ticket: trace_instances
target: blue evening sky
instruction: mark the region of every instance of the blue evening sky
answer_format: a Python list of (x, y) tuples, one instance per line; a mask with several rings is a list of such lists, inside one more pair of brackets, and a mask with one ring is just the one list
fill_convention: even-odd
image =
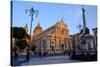
[[(79, 30), (77, 27), (77, 25), (81, 24), (82, 25), (83, 25), (82, 12), (81, 7), (82, 9), (82, 5), (74, 4), (67, 4), (51, 3), (36, 2), (20, 1), (13, 1), (13, 11), (12, 26), (23, 27), (27, 24), (28, 24), (28, 28), (30, 28), (31, 17), (29, 16), (30, 15), (25, 13), (25, 9), (30, 9), (31, 7), (35, 7), (33, 8), (39, 11), (39, 13), (37, 19), (34, 15), (32, 31), (34, 28), (38, 23), (39, 22), (43, 30), (44, 30), (53, 25), (56, 24), (57, 21), (61, 20), (62, 17), (66, 25), (67, 23), (69, 31), (70, 34), (74, 34), (80, 31)], [(84, 5), (85, 11), (85, 13), (87, 28), (88, 26), (92, 34), (92, 29), (96, 27), (97, 27), (97, 6), (93, 5)]]

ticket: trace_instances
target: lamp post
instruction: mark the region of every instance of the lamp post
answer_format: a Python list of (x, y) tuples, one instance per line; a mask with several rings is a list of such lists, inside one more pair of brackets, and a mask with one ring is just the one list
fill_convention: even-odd
[(30, 29), (30, 36), (29, 43), (29, 47), (31, 44), (31, 35), (32, 27), (33, 17), (36, 16), (36, 18), (39, 12), (37, 9), (36, 11), (33, 7), (29, 9), (25, 9), (25, 13), (28, 13), (31, 18)]

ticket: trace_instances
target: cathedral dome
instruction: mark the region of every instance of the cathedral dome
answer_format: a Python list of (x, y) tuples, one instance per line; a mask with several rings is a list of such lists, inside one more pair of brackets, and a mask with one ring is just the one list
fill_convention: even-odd
[(38, 24), (35, 28), (33, 33), (36, 34), (38, 34), (42, 32), (43, 31), (39, 23)]

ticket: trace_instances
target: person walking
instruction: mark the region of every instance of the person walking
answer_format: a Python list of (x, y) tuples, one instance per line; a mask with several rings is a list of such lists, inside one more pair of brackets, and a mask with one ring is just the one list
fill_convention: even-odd
[(27, 51), (25, 62), (28, 62), (29, 64), (29, 60), (30, 52), (28, 48)]

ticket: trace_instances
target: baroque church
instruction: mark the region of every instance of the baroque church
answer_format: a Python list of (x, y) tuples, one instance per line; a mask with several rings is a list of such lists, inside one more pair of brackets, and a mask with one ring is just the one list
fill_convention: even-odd
[(64, 53), (64, 52), (72, 49), (72, 39), (69, 34), (69, 30), (67, 24), (65, 24), (65, 23), (62, 18), (60, 21), (56, 22), (56, 24), (43, 31), (42, 27), (41, 27), (39, 22), (33, 31), (33, 33), (31, 37), (31, 45), (35, 45), (36, 47), (36, 52), (41, 52), (43, 55), (43, 53), (54, 54)]

